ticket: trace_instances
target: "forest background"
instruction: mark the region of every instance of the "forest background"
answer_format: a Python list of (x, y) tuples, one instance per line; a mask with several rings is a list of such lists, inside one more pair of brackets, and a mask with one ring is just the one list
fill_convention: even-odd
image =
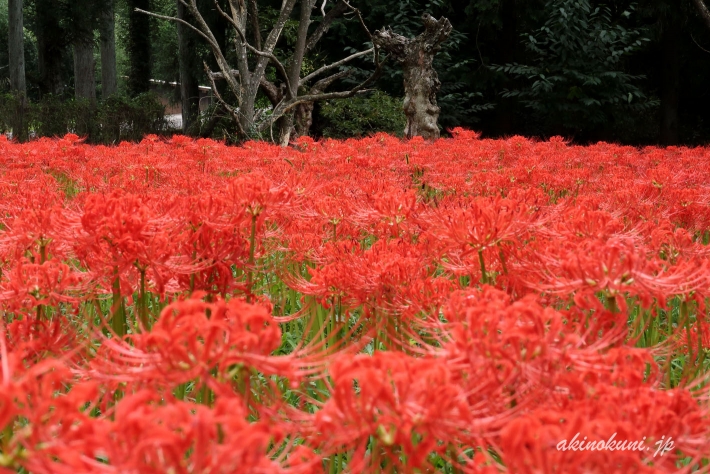
[[(454, 29), (433, 62), (442, 84), (437, 99), (440, 108), (439, 125), (444, 132), (457, 125), (482, 131), (487, 138), (520, 135), (544, 138), (560, 135), (580, 143), (604, 141), (635, 145), (707, 145), (710, 141), (710, 21), (704, 17), (697, 0), (352, 0), (370, 31), (391, 27), (394, 32), (413, 38), (422, 31), (422, 13), (449, 18)], [(215, 101), (197, 102), (210, 82), (203, 64), (218, 71), (214, 56), (204, 39), (176, 23), (134, 12), (136, 8), (193, 21), (178, 0), (0, 0), (0, 127), (19, 130), (19, 139), (76, 132), (97, 144), (139, 139), (149, 133), (179, 133), (237, 141), (232, 120)], [(401, 135), (404, 125), (402, 71), (394, 61), (385, 62), (379, 78), (362, 93), (350, 98), (316, 102), (309, 134), (314, 137), (347, 138), (382, 131)], [(302, 65), (302, 75), (371, 46), (356, 16), (345, 14), (333, 22), (318, 44), (307, 52)], [(196, 2), (229, 61), (236, 32), (218, 12), (213, 1)], [(9, 40), (17, 23), (18, 3), (21, 10), (25, 100), (18, 101), (9, 58), (20, 53)], [(349, 89), (372, 73), (372, 59), (364, 56), (343, 66), (343, 78), (329, 87), (335, 91)], [(273, 54), (285, 61), (298, 36), (299, 9), (293, 9)], [(277, 20), (281, 1), (258, 0), (259, 27), (265, 36)], [(329, 0), (313, 9), (311, 30), (341, 2)], [(165, 107), (182, 110), (181, 131), (164, 121)], [(271, 106), (264, 91), (258, 94), (256, 107), (265, 110)], [(277, 72), (272, 63), (267, 70), (266, 79), (276, 79)], [(225, 81), (215, 83), (229, 101)], [(226, 12), (229, 8), (227, 0), (217, 0)]]

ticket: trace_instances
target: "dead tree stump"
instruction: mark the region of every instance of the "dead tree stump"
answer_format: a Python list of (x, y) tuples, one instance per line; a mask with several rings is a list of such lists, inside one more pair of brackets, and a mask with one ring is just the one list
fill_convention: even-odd
[(429, 141), (439, 138), (438, 119), (440, 111), (436, 101), (436, 95), (441, 85), (436, 72), (433, 67), (433, 58), (452, 31), (452, 26), (448, 19), (443, 17), (437, 20), (427, 13), (422, 16), (425, 31), (415, 38), (411, 39), (395, 33), (390, 29), (376, 31), (373, 36), (375, 44), (402, 65), (403, 71), (405, 95), (403, 107), (407, 120), (405, 135), (409, 138), (416, 136), (421, 136)]

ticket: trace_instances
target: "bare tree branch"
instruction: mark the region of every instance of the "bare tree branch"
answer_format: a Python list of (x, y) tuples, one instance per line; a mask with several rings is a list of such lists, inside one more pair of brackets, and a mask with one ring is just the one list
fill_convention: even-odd
[(301, 96), (288, 100), (284, 100), (275, 107), (269, 121), (260, 125), (258, 129), (262, 130), (271, 125), (282, 116), (298, 105), (303, 103), (352, 97), (359, 93), (368, 91), (365, 88), (376, 80), (381, 75), (382, 69), (381, 64), (367, 79), (348, 91), (309, 94)]
[(219, 13), (230, 22), (233, 27), (237, 32), (244, 46), (255, 54), (270, 59), (274, 64), (277, 69), (282, 76), (288, 90), (292, 90), (289, 77), (284, 66), (272, 52), (265, 52), (258, 49), (249, 44), (244, 33), (234, 19), (221, 9), (217, 1), (218, 0), (214, 0), (215, 5)]
[[(234, 118), (240, 138), (248, 138), (247, 133), (260, 132), (272, 127), (276, 121), (285, 116), (279, 123), (279, 141), (283, 144), (288, 142), (294, 120), (293, 108), (297, 107), (299, 133), (306, 133), (312, 119), (313, 101), (350, 97), (365, 90), (382, 72), (378, 46), (373, 40), (373, 47), (321, 67), (301, 80), (302, 66), (306, 53), (316, 45), (337, 17), (352, 11), (371, 40), (372, 36), (358, 10), (345, 0), (334, 0), (334, 6), (326, 13), (324, 9), (328, 0), (321, 4), (322, 20), (310, 35), (309, 27), (316, 4), (319, 0), (282, 0), (277, 19), (266, 37), (262, 38), (258, 17), (258, 0), (229, 0), (229, 10), (221, 8), (219, 0), (213, 0), (214, 7), (235, 31), (233, 39), (236, 52), (236, 70), (227, 63), (226, 57), (210, 28), (198, 9), (196, 0), (177, 0), (188, 10), (192, 17), (189, 22), (179, 18), (140, 10), (136, 10), (159, 19), (175, 22), (187, 27), (206, 40), (217, 61), (219, 72), (213, 72), (204, 64), (214, 94), (221, 108)], [(352, 60), (365, 56), (373, 52), (375, 69), (371, 76), (355, 87), (347, 91), (324, 93), (325, 89), (338, 80), (348, 75), (351, 71), (334, 72)], [(282, 61), (273, 53), (297, 2), (300, 2), (297, 38), (288, 63)], [(236, 105), (229, 105), (215, 85), (218, 79), (226, 80), (237, 101)], [(256, 110), (256, 98), (260, 90), (265, 94), (274, 107), (265, 118), (266, 110)], [(279, 83), (273, 83), (266, 78), (266, 67), (273, 63), (279, 77)], [(300, 86), (304, 85), (317, 79), (305, 96), (298, 97)], [(252, 43), (246, 37), (254, 35)], [(324, 78), (317, 80), (318, 76), (328, 75)]]
[(334, 20), (350, 9), (350, 8), (345, 0), (339, 0), (327, 13), (306, 42), (306, 51), (310, 51), (318, 42), (325, 33), (327, 32)]
[(352, 70), (344, 70), (332, 75), (322, 79), (316, 82), (310, 89), (309, 93), (312, 94), (321, 93), (334, 82), (351, 74), (352, 74)]
[(136, 7), (135, 11), (141, 13), (160, 19), (171, 21), (182, 24), (188, 27), (198, 34), (203, 38), (209, 42), (212, 47), (216, 46), (216, 40), (213, 45), (212, 39), (197, 28), (188, 22), (179, 18), (158, 14), (140, 9)]
[(374, 48), (370, 48), (370, 49), (353, 54), (341, 60), (331, 64), (322, 67), (308, 75), (300, 80), (300, 86), (306, 83), (310, 80), (327, 71), (340, 66), (358, 57), (363, 56), (370, 53), (374, 51)]
[(242, 126), (236, 109), (224, 101), (218, 90), (214, 81), (213, 73), (211, 71), (206, 62), (203, 62), (204, 68), (207, 75), (210, 80), (212, 90), (221, 106), (225, 108), (232, 116), (237, 125), (239, 134), (243, 136), (248, 136)]
[(708, 27), (710, 28), (710, 11), (706, 5), (705, 4), (703, 0), (693, 0), (695, 4), (698, 9), (701, 16), (705, 22)]
[[(135, 11), (141, 13), (161, 19), (174, 22), (180, 23), (190, 28), (206, 40), (210, 46), (220, 68), (224, 72), (230, 69), (226, 60), (220, 48), (218, 43), (212, 34), (196, 7), (193, 0), (189, 4), (183, 0), (180, 0), (188, 9), (199, 23), (201, 28), (197, 28), (188, 22), (176, 17), (167, 16), (145, 11), (140, 9), (135, 9)], [(237, 97), (241, 96), (239, 86), (236, 82), (233, 77), (226, 78), (229, 85)]]
[[(265, 94), (274, 107), (283, 99), (285, 84), (279, 87), (262, 76), (260, 80), (260, 84), (261, 89)], [(211, 77), (216, 80), (220, 79), (224, 79), (224, 74), (221, 72), (212, 72)], [(232, 69), (230, 72), (232, 76), (239, 77), (239, 70)]]

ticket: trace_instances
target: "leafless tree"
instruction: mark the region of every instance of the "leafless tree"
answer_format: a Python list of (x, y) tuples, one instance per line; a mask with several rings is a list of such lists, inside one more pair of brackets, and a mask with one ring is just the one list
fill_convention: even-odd
[[(141, 10), (136, 10), (154, 17), (175, 22), (193, 30), (206, 40), (216, 60), (220, 71), (211, 71), (205, 63), (205, 68), (215, 96), (220, 104), (233, 117), (239, 138), (268, 134), (273, 137), (275, 127), (279, 143), (284, 146), (289, 143), (294, 125), (294, 115), (300, 119), (297, 130), (303, 131), (310, 119), (310, 111), (315, 101), (350, 97), (365, 90), (380, 75), (382, 63), (377, 46), (350, 55), (342, 59), (318, 68), (309, 74), (302, 76), (302, 68), (304, 57), (318, 42), (336, 19), (347, 13), (357, 19), (368, 35), (372, 39), (359, 11), (346, 0), (338, 0), (325, 12), (327, 0), (317, 9), (317, 0), (283, 0), (277, 19), (266, 37), (261, 36), (257, 0), (228, 0), (229, 11), (224, 11), (217, 0), (213, 0), (215, 8), (229, 23), (235, 32), (234, 38), (234, 48), (236, 55), (236, 69), (230, 65), (210, 28), (198, 9), (197, 0), (179, 0), (190, 14), (191, 20), (157, 14)], [(325, 92), (325, 88), (347, 74), (346, 65), (355, 59), (373, 56), (374, 70), (364, 81), (346, 91)], [(290, 57), (282, 62), (275, 54), (275, 49), (288, 19), (292, 16), (296, 3), (300, 3), (296, 41)], [(236, 97), (237, 103), (232, 105), (221, 95), (216, 85), (217, 78), (226, 81), (230, 91)], [(273, 106), (270, 112), (257, 111), (255, 105), (260, 89), (268, 98)], [(265, 75), (269, 64), (275, 67), (278, 83), (270, 82)], [(310, 28), (314, 12), (323, 16), (315, 28)], [(249, 27), (253, 37), (247, 37)]]

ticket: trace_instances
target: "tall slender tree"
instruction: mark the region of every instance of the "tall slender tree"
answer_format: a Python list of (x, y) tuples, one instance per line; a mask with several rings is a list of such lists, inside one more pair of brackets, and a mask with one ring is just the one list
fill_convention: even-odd
[(151, 49), (150, 18), (147, 16), (138, 12), (137, 9), (144, 10), (150, 10), (150, 0), (127, 0), (129, 10), (127, 48), (129, 58), (128, 89), (130, 95), (134, 96), (148, 91), (150, 87), (151, 71)]
[(40, 93), (45, 94), (61, 95), (64, 90), (64, 83), (62, 79), (62, 58), (65, 53), (67, 45), (66, 40), (67, 34), (61, 24), (62, 6), (60, 0), (34, 0), (35, 8), (35, 34), (37, 39), (38, 59), (38, 67), (40, 79)]
[(23, 6), (22, 0), (8, 0), (8, 41), (10, 84), (11, 90), (17, 94), (17, 108), (14, 114), (13, 132), (16, 138), (20, 141), (24, 141), (26, 137), (25, 123), (26, 95), (25, 61), (24, 52), (24, 37)]
[(23, 0), (8, 0), (8, 38), (10, 83), (11, 89), (23, 94), (26, 93), (24, 45)]
[(101, 86), (103, 100), (116, 93), (117, 89), (116, 39), (115, 38), (115, 12), (113, 0), (107, 0), (105, 10), (101, 13), (99, 26), (100, 38), (101, 72)]

